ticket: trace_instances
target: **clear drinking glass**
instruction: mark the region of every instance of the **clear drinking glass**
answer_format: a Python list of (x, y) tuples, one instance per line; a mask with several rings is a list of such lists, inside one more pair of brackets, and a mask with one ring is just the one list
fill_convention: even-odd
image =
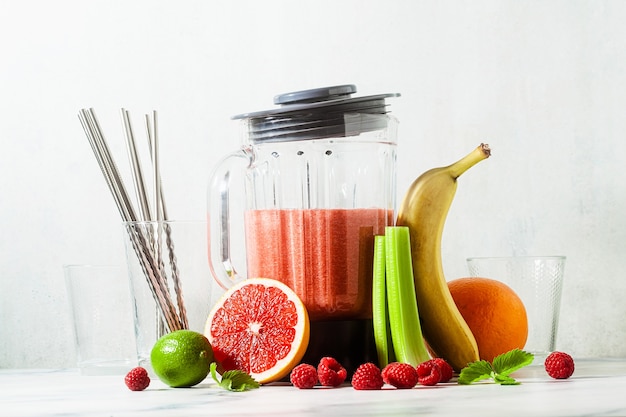
[[(170, 331), (175, 330), (177, 326), (203, 333), (207, 317), (219, 292), (212, 292), (213, 282), (207, 260), (207, 224), (203, 221), (139, 221), (124, 223), (124, 238), (133, 305), (139, 363), (150, 370), (150, 352), (157, 339)], [(165, 304), (170, 306), (173, 313), (163, 314), (168, 308), (161, 308), (163, 301), (157, 302), (158, 298), (153, 290), (156, 286), (150, 281), (155, 274), (164, 277), (164, 285), (156, 285), (164, 292)], [(168, 325), (166, 315), (178, 323), (186, 317), (186, 325)], [(151, 269), (151, 265), (157, 267), (157, 274)]]
[(73, 325), (78, 366), (82, 375), (95, 375), (124, 374), (137, 364), (135, 349), (135, 338), (133, 332), (133, 318), (126, 270), (123, 266), (103, 265), (64, 265), (65, 280)]
[(521, 256), (519, 257), (482, 257), (468, 258), (467, 263), (470, 275), (476, 277), (492, 278), (503, 282), (512, 288), (521, 299), (525, 306), (527, 313), (529, 325), (529, 332), (525, 349), (540, 358), (544, 357), (555, 350), (558, 330), (560, 308), (566, 256)]

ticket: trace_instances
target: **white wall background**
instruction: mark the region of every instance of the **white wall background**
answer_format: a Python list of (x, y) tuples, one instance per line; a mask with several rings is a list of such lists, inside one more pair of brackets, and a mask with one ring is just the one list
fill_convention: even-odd
[(124, 263), (119, 217), (76, 116), (79, 109), (94, 106), (115, 152), (125, 158), (119, 111), (124, 106), (137, 118), (157, 108), (160, 116), (162, 171), (171, 216), (180, 219), (204, 219), (207, 174), (221, 157), (239, 145), (231, 115), (271, 107), (271, 98), (278, 93), (328, 85), (356, 83), (360, 94), (402, 92), (390, 105), (400, 121), (399, 196), (421, 171), (456, 160), (483, 141), (490, 143), (494, 156), (463, 176), (444, 235), (444, 265), (449, 279), (466, 275), (466, 256), (542, 254), (562, 254), (568, 256), (558, 347), (580, 357), (626, 357), (626, 188), (624, 181), (626, 143), (626, 1), (384, 1), (363, 0), (245, 1), (151, 1), (1, 0), (0, 15), (0, 367), (46, 367), (73, 366), (71, 331), (61, 265), (68, 263)]

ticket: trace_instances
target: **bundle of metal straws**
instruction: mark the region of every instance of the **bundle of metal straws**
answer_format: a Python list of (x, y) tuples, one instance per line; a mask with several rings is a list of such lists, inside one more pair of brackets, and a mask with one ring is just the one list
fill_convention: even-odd
[[(81, 109), (78, 116), (106, 182), (118, 208), (138, 260), (154, 298), (162, 324), (165, 328), (165, 332), (189, 328), (187, 318), (172, 237), (171, 229), (169, 225), (159, 169), (159, 157), (157, 112), (153, 111), (152, 116), (145, 114), (145, 125), (152, 169), (153, 198), (149, 198), (146, 178), (143, 172), (129, 112), (121, 108), (121, 116), (136, 196), (139, 210), (136, 210), (115, 162), (93, 109)], [(163, 247), (167, 248), (171, 274), (169, 280), (166, 272)], [(176, 301), (172, 300), (169, 282), (173, 283)], [(165, 233), (165, 245), (161, 242)]]

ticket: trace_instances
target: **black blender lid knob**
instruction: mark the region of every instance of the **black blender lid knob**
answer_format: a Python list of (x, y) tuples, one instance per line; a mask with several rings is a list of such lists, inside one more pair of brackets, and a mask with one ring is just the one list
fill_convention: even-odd
[(312, 89), (281, 94), (274, 97), (274, 104), (278, 105), (312, 103), (325, 101), (344, 98), (348, 98), (357, 91), (355, 85), (350, 84), (348, 85), (342, 85)]

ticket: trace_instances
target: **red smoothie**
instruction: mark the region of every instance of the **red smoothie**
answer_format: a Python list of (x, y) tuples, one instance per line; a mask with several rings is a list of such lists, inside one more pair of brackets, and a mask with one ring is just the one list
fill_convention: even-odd
[(323, 356), (331, 356), (337, 359), (351, 375), (361, 363), (378, 361), (373, 333), (371, 305), (373, 249), (374, 234), (384, 234), (385, 226), (392, 225), (393, 211), (384, 209), (266, 209), (247, 211), (245, 215), (248, 277), (264, 277), (278, 279), (292, 288), (304, 302), (311, 319), (309, 346), (302, 361), (316, 365)]
[(323, 320), (371, 319), (371, 295), (373, 244), (375, 234), (384, 234), (385, 226), (391, 225), (393, 214), (390, 209), (275, 209), (247, 210), (245, 216), (248, 276), (278, 279), (292, 288), (304, 302), (312, 321)]

